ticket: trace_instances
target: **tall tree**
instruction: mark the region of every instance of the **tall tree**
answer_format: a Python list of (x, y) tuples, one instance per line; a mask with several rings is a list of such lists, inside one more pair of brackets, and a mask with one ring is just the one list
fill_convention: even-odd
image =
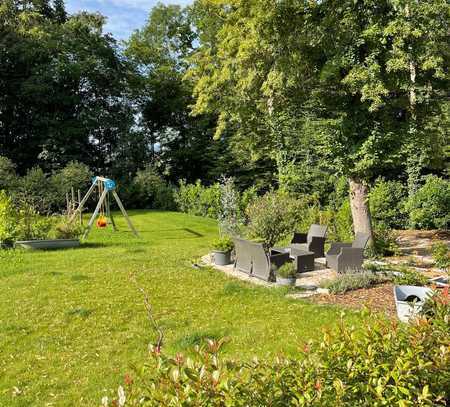
[(162, 170), (173, 182), (183, 178), (190, 182), (200, 179), (210, 183), (219, 177), (221, 172), (227, 172), (225, 165), (227, 154), (227, 146), (224, 140), (216, 142), (212, 141), (213, 117), (209, 115), (191, 116), (189, 106), (194, 102), (192, 96), (192, 82), (184, 77), (189, 64), (189, 58), (196, 45), (197, 35), (192, 23), (191, 11), (174, 5), (166, 6), (159, 4), (151, 12), (147, 24), (132, 35), (127, 47), (126, 54), (137, 66), (142, 75), (136, 90), (136, 99), (140, 114), (140, 125), (147, 138), (146, 145), (150, 146), (153, 164), (162, 166)]
[(17, 2), (6, 0), (0, 7), (0, 152), (14, 160), (20, 173), (24, 173), (29, 168), (40, 164), (46, 171), (60, 167), (73, 160), (81, 159), (94, 168), (104, 169), (110, 166), (114, 149), (121, 137), (128, 132), (133, 122), (132, 112), (127, 96), (127, 78), (130, 72), (130, 66), (121, 56), (114, 40), (101, 32), (105, 19), (101, 15), (84, 13), (72, 16), (65, 21), (62, 14), (63, 2), (55, 2), (55, 10), (45, 11), (50, 6), (48, 1)]
[[(196, 6), (213, 10), (223, 22), (215, 37), (215, 46), (201, 45), (196, 55), (191, 75), (197, 78), (194, 94), (197, 98), (194, 113), (214, 112), (219, 115), (217, 134), (228, 128), (233, 130), (240, 145), (254, 151), (283, 149), (285, 134), (273, 126), (274, 118), (287, 115), (293, 123), (304, 123), (314, 129), (317, 136), (314, 141), (324, 160), (349, 179), (351, 205), (355, 231), (372, 232), (369, 209), (367, 203), (368, 183), (381, 172), (400, 166), (405, 160), (405, 148), (411, 141), (410, 127), (412, 111), (409, 95), (411, 85), (409, 60), (403, 56), (414, 50), (416, 102), (414, 108), (417, 123), (424, 123), (435, 114), (448, 83), (444, 74), (448, 63), (448, 28), (449, 4), (444, 0), (431, 0), (424, 2), (406, 1), (410, 6), (409, 16), (404, 14), (404, 1), (332, 0), (305, 2), (254, 0), (215, 1), (199, 0)], [(300, 124), (295, 136), (299, 144), (308, 142)], [(431, 133), (421, 132), (420, 137), (430, 142)], [(415, 39), (412, 45), (408, 39)], [(421, 88), (422, 98), (418, 97)]]

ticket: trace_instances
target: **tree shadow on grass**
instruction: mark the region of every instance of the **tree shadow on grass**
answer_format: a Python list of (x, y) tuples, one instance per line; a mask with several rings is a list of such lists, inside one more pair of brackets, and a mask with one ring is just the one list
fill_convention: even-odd
[(195, 237), (204, 237), (204, 235), (192, 229), (188, 228), (174, 228), (170, 229), (165, 229), (145, 230), (139, 230), (140, 233), (154, 233), (160, 235), (167, 232), (186, 232), (193, 236), (189, 237), (179, 237), (181, 236), (173, 237), (166, 237), (167, 239), (171, 239), (178, 238), (183, 239)]

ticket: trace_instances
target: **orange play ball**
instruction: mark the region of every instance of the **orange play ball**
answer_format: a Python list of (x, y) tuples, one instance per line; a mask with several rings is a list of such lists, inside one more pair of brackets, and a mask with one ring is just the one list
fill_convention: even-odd
[(96, 223), (97, 227), (101, 228), (105, 228), (107, 225), (107, 221), (105, 217), (104, 216), (100, 216), (102, 217), (99, 217)]

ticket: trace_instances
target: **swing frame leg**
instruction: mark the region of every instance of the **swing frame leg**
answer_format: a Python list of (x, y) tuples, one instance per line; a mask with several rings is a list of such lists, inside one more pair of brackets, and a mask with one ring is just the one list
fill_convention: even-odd
[(114, 189), (112, 192), (112, 193), (123, 215), (126, 219), (129, 227), (136, 237), (140, 237), (139, 236), (130, 219), (118, 195)]
[(108, 192), (106, 189), (104, 189), (95, 209), (94, 213), (90, 219), (86, 229), (82, 237), (83, 240), (86, 239), (92, 228), (94, 221), (98, 214), (102, 204)]

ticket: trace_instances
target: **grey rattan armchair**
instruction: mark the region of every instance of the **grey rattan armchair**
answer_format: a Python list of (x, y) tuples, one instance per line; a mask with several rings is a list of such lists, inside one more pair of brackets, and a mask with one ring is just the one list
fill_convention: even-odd
[(303, 233), (299, 233), (295, 232), (293, 238), (291, 242), (291, 247), (302, 250), (307, 251), (313, 252), (315, 258), (321, 257), (325, 257), (324, 250), (324, 246), (326, 238), (327, 226), (325, 225), (312, 224), (309, 229), (307, 234)]
[(236, 255), (234, 268), (258, 278), (268, 281), (275, 281), (274, 271), (282, 265), (290, 260), (289, 253), (287, 252), (283, 252), (271, 251), (270, 253), (266, 253), (263, 244), (249, 241), (244, 239), (234, 238)]
[(366, 233), (357, 233), (353, 242), (351, 243), (332, 243), (330, 248), (326, 255), (327, 266), (332, 269), (340, 273), (348, 271), (356, 271), (361, 269), (364, 259), (364, 250), (370, 238), (370, 235)]
[(243, 239), (237, 238), (233, 238), (234, 243), (235, 257), (234, 268), (247, 274), (251, 274), (252, 267), (252, 263), (250, 247), (251, 242)]

